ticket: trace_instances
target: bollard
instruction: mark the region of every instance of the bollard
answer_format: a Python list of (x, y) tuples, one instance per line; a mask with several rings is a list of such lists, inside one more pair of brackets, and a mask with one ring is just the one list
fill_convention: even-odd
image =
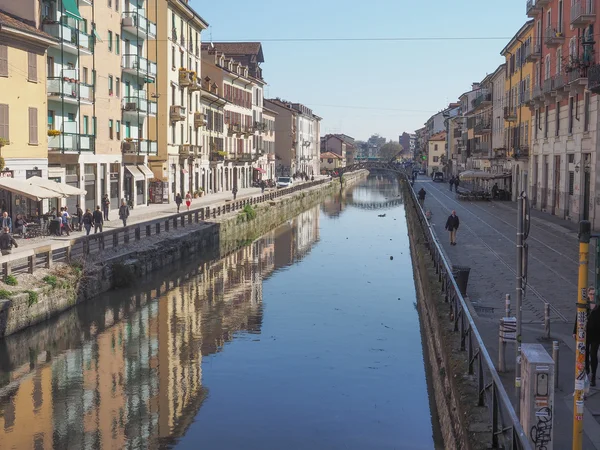
[(553, 346), (552, 359), (553, 359), (555, 363), (554, 368), (554, 384), (555, 388), (558, 388), (559, 370), (559, 342), (557, 341), (553, 341)]
[(550, 339), (550, 305), (551, 304), (547, 303), (544, 306), (544, 338), (546, 339)]

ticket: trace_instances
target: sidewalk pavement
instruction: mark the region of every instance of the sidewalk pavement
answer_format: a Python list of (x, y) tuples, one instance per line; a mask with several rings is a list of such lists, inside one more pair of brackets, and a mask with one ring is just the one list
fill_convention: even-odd
[[(127, 221), (128, 226), (172, 215), (177, 213), (177, 207), (174, 202), (165, 204), (151, 204), (147, 206), (137, 207), (130, 210), (130, 215)], [(13, 254), (17, 254), (20, 250), (24, 250), (51, 244), (58, 241), (67, 241), (84, 235), (86, 231), (73, 231), (70, 236), (45, 236), (28, 239), (22, 239), (15, 235), (19, 247), (13, 250)], [(231, 192), (227, 191), (207, 195), (193, 200), (190, 209), (192, 211), (210, 206), (215, 206), (221, 204), (227, 200), (233, 200), (233, 196)], [(104, 221), (104, 229), (107, 230), (123, 227), (122, 222), (118, 216), (118, 210), (110, 210), (109, 215), (109, 221)], [(261, 195), (261, 188), (241, 188), (237, 195), (236, 200), (251, 198)], [(185, 198), (180, 208), (180, 212), (186, 212)], [(276, 190), (276, 188), (266, 188), (265, 193), (271, 192)], [(300, 181), (293, 184), (296, 185), (305, 183)], [(323, 178), (323, 175), (315, 178), (316, 179)], [(73, 215), (73, 210), (69, 212)]]
[[(498, 326), (500, 317), (504, 316), (504, 300), (506, 294), (511, 294), (511, 310), (515, 313), (516, 259), (516, 204), (512, 202), (481, 202), (459, 201), (446, 183), (435, 183), (421, 175), (413, 187), (418, 191), (422, 186), (426, 191), (425, 210), (432, 213), (431, 223), (450, 262), (455, 265), (471, 267), (467, 293), (478, 328), (493, 359), (497, 362), (498, 348)], [(578, 269), (578, 248), (577, 225), (532, 209), (530, 234), (526, 242), (529, 247), (527, 286), (522, 308), (523, 326), (523, 343), (542, 343), (551, 354), (552, 340), (560, 341), (559, 374), (559, 386), (555, 392), (554, 449), (571, 448), (572, 432), (575, 347), (572, 335), (576, 312)], [(598, 421), (600, 412), (600, 389), (592, 388), (586, 402), (584, 417), (584, 450), (600, 449), (600, 425)], [(514, 404), (514, 346), (508, 345), (506, 357), (508, 372), (500, 375)], [(445, 230), (445, 223), (452, 210), (455, 210), (460, 220), (456, 246), (450, 246), (448, 234)], [(544, 328), (544, 306), (546, 302), (551, 306), (551, 340), (542, 340)], [(590, 284), (594, 280), (590, 270)]]

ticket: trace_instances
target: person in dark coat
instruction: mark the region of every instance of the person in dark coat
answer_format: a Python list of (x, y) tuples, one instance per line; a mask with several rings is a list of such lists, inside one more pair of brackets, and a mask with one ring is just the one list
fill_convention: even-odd
[(180, 207), (182, 203), (182, 196), (178, 193), (177, 193), (175, 198), (175, 202), (177, 206), (177, 213), (181, 212), (180, 211)]
[(109, 194), (105, 194), (101, 201), (103, 213), (104, 217), (103, 220), (108, 221), (109, 219), (109, 211), (110, 201), (108, 195)]
[(90, 209), (87, 209), (85, 213), (82, 217), (81, 222), (86, 231), (86, 235), (89, 235), (90, 233), (93, 222), (93, 217), (92, 213)]
[(422, 188), (421, 188), (418, 193), (418, 198), (419, 202), (423, 207), (425, 199), (426, 195), (426, 191)]
[(82, 220), (84, 213), (82, 209), (78, 203), (76, 206), (76, 215), (78, 219), (78, 230), (82, 232), (83, 226)]
[(458, 216), (456, 215), (456, 211), (453, 210), (451, 215), (448, 218), (445, 227), (445, 229), (449, 231), (450, 237), (450, 245), (456, 245), (456, 234), (460, 224)]
[(103, 230), (103, 223), (104, 221), (102, 212), (100, 210), (100, 206), (98, 205), (92, 215), (93, 215), (93, 218), (94, 230), (96, 234), (98, 231), (98, 229), (101, 233)]
[[(596, 387), (596, 376), (598, 364), (598, 352), (600, 348), (600, 309), (595, 302), (595, 288), (591, 285), (588, 289), (588, 303), (586, 309), (587, 318), (586, 327), (586, 349), (585, 370), (589, 377), (590, 385)], [(577, 330), (577, 319), (574, 324), (573, 337), (576, 338)]]
[(460, 183), (460, 180), (458, 176), (456, 176), (454, 180), (455, 191), (457, 191), (458, 188)]
[(2, 255), (6, 255), (11, 254), (13, 246), (18, 248), (18, 245), (10, 233), (10, 229), (8, 227), (4, 227), (3, 230), (4, 231), (0, 236), (0, 249)]
[(449, 181), (449, 189), (451, 192), (454, 184), (455, 178), (453, 177), (451, 177)]
[(127, 225), (127, 219), (130, 215), (129, 208), (124, 199), (119, 209), (119, 217), (122, 221), (123, 222), (123, 226), (126, 227)]

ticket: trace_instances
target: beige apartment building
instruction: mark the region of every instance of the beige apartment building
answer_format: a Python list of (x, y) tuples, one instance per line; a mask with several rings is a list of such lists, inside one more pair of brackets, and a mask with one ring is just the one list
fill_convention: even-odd
[(150, 97), (157, 100), (157, 117), (149, 117), (149, 140), (156, 140), (158, 149), (157, 155), (149, 155), (149, 164), (156, 180), (150, 186), (151, 201), (160, 202), (173, 201), (177, 193), (185, 194), (196, 190), (195, 182), (201, 178), (201, 165), (197, 161), (208, 158), (206, 150), (200, 151), (201, 139), (199, 127), (204, 126), (204, 118), (195, 113), (202, 112), (200, 103), (201, 75), (201, 32), (208, 27), (207, 22), (193, 10), (186, 0), (147, 0), (148, 19), (157, 24), (156, 39), (148, 41), (148, 50), (149, 60), (156, 61), (157, 72), (155, 81), (148, 89)]
[[(49, 46), (56, 43), (55, 39), (31, 25), (4, 13), (0, 13), (0, 155), (4, 162), (0, 176), (21, 179), (37, 176), (48, 177), (48, 151), (46, 130), (43, 125), (46, 114), (46, 77), (44, 69), (46, 52)], [(0, 191), (0, 202), (13, 216), (19, 213), (34, 215), (38, 205), (28, 199), (17, 194)], [(14, 6), (25, 6), (21, 4)]]

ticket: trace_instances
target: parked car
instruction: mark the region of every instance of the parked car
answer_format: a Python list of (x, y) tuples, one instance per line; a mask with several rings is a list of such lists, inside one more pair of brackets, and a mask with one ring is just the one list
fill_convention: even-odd
[(420, 175), (424, 175), (426, 174), (426, 170), (423, 168), (421, 168), (419, 172)]
[(436, 181), (443, 182), (444, 180), (444, 176), (442, 172), (435, 172), (433, 177), (433, 181), (436, 182)]
[(290, 187), (293, 183), (293, 181), (291, 177), (278, 177), (276, 185), (277, 185), (277, 188), (285, 188)]

